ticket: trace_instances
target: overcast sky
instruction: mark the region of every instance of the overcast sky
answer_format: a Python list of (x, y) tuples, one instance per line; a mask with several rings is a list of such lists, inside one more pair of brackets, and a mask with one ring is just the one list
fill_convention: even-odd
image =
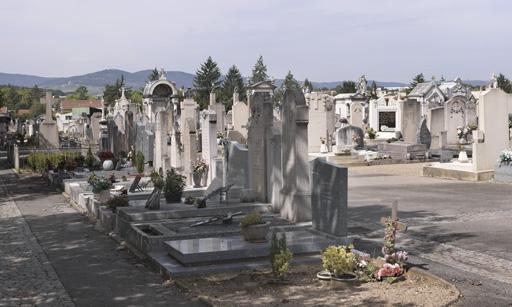
[(385, 81), (407, 81), (420, 71), (429, 78), (433, 75), (449, 78), (460, 76), (464, 79), (488, 79), (493, 71), (512, 75), (512, 1), (506, 0), (366, 0), (262, 0), (254, 1), (232, 0), (185, 0), (176, 1), (152, 0), (0, 0), (0, 72), (33, 74), (47, 76), (70, 76), (111, 68), (117, 68), (132, 72), (156, 66), (193, 73), (210, 54), (217, 62), (224, 73), (231, 64), (237, 65), (244, 75), (248, 75), (259, 54), (263, 55), (271, 77), (282, 78), (290, 69), (298, 79), (325, 81), (353, 79), (364, 73), (370, 79)]

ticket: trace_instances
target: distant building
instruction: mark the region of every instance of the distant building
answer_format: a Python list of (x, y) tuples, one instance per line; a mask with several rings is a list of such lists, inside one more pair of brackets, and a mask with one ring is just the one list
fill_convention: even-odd
[(84, 113), (89, 115), (102, 109), (102, 104), (101, 100), (89, 99), (91, 100), (62, 100), (60, 107), (60, 113), (67, 113), (71, 112), (74, 116), (78, 117)]

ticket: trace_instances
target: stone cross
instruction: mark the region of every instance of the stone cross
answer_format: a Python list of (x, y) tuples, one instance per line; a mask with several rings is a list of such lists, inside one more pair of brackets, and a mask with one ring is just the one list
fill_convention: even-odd
[[(396, 223), (396, 227), (398, 231), (406, 232), (408, 227), (408, 225), (404, 223), (399, 221), (398, 214), (398, 201), (395, 200), (393, 203), (391, 213), (391, 221), (395, 223)], [(387, 223), (388, 217), (381, 217), (380, 222), (380, 223), (384, 225)]]

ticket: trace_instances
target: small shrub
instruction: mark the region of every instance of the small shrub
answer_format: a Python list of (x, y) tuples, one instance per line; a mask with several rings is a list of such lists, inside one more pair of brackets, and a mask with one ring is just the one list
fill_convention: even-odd
[(289, 264), (293, 257), (293, 255), (287, 247), (286, 236), (283, 234), (280, 240), (274, 232), (270, 243), (270, 259), (273, 273), (275, 277), (279, 279), (283, 279), (289, 270)]
[(177, 202), (181, 201), (182, 192), (185, 186), (185, 176), (178, 174), (174, 168), (169, 169), (171, 170), (167, 170), (166, 175), (164, 187), (164, 196), (168, 202)]
[(376, 137), (376, 131), (372, 128), (367, 128), (366, 131), (367, 134), (369, 139), (375, 139)]
[(243, 219), (241, 221), (241, 226), (242, 228), (247, 227), (253, 225), (261, 224), (263, 223), (263, 219), (260, 213), (256, 211), (250, 213), (245, 215)]
[(115, 212), (117, 207), (125, 207), (129, 206), (129, 201), (127, 196), (123, 195), (119, 196), (115, 196), (107, 201), (105, 204), (106, 206), (114, 212)]
[(202, 159), (198, 159), (192, 163), (193, 173), (202, 175), (203, 174), (207, 172), (209, 168), (207, 163), (203, 160)]
[(135, 156), (134, 161), (135, 166), (138, 173), (143, 173), (144, 171), (144, 166), (145, 158), (143, 153), (139, 151), (138, 151)]
[(322, 263), (325, 270), (330, 272), (335, 275), (341, 275), (345, 273), (353, 273), (356, 267), (357, 263), (357, 256), (351, 252), (352, 246), (342, 246), (330, 246), (323, 251), (322, 256)]
[(86, 155), (85, 160), (85, 165), (90, 169), (92, 169), (96, 160), (93, 154), (92, 153), (90, 146), (89, 148)]

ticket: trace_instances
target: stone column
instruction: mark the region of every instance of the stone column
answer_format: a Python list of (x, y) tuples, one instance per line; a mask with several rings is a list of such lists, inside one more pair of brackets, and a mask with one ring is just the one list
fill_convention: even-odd
[(282, 150), (282, 171), (283, 187), (281, 191), (281, 198), (282, 202), (281, 213), (282, 217), (296, 222), (311, 220), (311, 198), (309, 180), (310, 174), (308, 156), (308, 132), (307, 132), (309, 108), (301, 91), (297, 90), (287, 90), (284, 95), (282, 115), (282, 138), (281, 142)]
[(210, 169), (208, 173), (208, 185), (213, 178), (213, 161), (217, 156), (217, 140), (216, 136), (217, 128), (217, 117), (215, 113), (208, 110), (204, 110), (201, 116), (201, 127), (202, 133), (201, 137), (202, 141), (202, 159), (208, 163)]
[(182, 135), (183, 143), (183, 172), (187, 179), (187, 184), (193, 186), (193, 174), (192, 163), (197, 160), (197, 155), (196, 132), (195, 125), (193, 120), (189, 118), (185, 122)]
[(268, 192), (268, 187), (271, 175), (269, 171), (271, 168), (269, 156), (270, 149), (269, 146), (270, 131), (273, 124), (273, 118), (272, 101), (270, 93), (266, 92), (255, 92), (250, 99), (250, 114), (248, 126), (248, 138), (249, 162), (250, 166), (249, 173), (250, 188), (256, 201), (265, 202), (269, 202)]

